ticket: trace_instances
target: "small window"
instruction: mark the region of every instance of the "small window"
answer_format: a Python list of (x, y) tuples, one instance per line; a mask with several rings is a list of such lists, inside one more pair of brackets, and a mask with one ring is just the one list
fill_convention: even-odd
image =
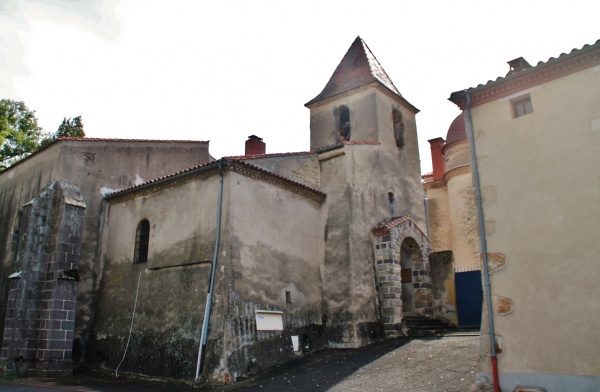
[(348, 107), (343, 106), (340, 108), (339, 121), (339, 135), (340, 141), (349, 141), (351, 133), (350, 122), (350, 115)]
[(515, 118), (523, 116), (529, 114), (533, 112), (533, 108), (531, 98), (529, 94), (528, 95), (521, 97), (515, 99), (511, 101), (512, 105), (513, 113), (513, 117)]
[(148, 259), (149, 239), (150, 224), (148, 220), (144, 219), (138, 225), (136, 232), (136, 237), (134, 257), (133, 264), (146, 263)]
[(405, 144), (405, 128), (402, 115), (400, 111), (396, 109), (393, 109), (392, 114), (394, 136), (396, 143), (397, 147), (402, 148)]
[(286, 301), (286, 303), (292, 303), (291, 296), (291, 292), (289, 291), (285, 291)]

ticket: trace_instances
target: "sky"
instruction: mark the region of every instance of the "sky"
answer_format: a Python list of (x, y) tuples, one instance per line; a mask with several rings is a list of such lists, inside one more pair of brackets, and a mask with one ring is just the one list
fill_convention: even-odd
[(243, 155), (245, 141), (250, 134), (262, 137), (269, 153), (309, 150), (309, 110), (303, 105), (320, 93), (356, 36), (363, 38), (405, 99), (421, 110), (417, 117), (422, 173), (432, 170), (428, 139), (445, 136), (452, 120), (460, 113), (457, 107), (447, 100), (451, 93), (507, 75), (507, 61), (522, 56), (532, 65), (599, 40), (600, 1), (508, 0), (405, 1), (401, 0), (338, 1), (232, 0), (209, 1), (175, 0), (0, 0), (0, 98), (24, 101), (45, 131), (54, 132), (64, 117), (82, 116), (87, 137), (113, 138), (209, 140), (212, 157)]

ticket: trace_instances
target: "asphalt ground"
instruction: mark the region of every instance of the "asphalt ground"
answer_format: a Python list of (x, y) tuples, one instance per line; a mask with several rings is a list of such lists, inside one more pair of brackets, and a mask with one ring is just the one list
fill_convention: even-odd
[(412, 339), (404, 338), (394, 339), (355, 349), (329, 349), (299, 358), (283, 365), (272, 368), (254, 377), (230, 385), (215, 387), (191, 385), (174, 381), (142, 378), (122, 375), (115, 379), (114, 373), (102, 373), (90, 371), (63, 379), (47, 380), (30, 379), (13, 381), (0, 381), (0, 391), (29, 392), (59, 392), (70, 391), (93, 392), (128, 392), (223, 391), (258, 391), (279, 392), (283, 391), (314, 392), (324, 391), (341, 392), (352, 391), (467, 392), (474, 385), (479, 348), (479, 335), (460, 336)]

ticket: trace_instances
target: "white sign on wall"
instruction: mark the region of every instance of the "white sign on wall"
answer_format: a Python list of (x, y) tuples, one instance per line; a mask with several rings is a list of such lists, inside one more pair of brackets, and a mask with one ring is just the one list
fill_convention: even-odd
[(283, 331), (283, 312), (278, 311), (256, 310), (256, 324), (257, 330), (270, 331)]

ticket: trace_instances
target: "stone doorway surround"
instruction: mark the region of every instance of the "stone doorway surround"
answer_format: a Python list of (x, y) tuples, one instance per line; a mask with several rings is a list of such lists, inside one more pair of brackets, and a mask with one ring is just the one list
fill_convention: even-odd
[(375, 257), (374, 271), (378, 294), (379, 306), (384, 326), (386, 337), (396, 337), (402, 335), (403, 306), (401, 273), (402, 248), (403, 242), (407, 239), (411, 242), (416, 242), (420, 255), (413, 265), (412, 274), (412, 282), (414, 290), (414, 309), (413, 314), (431, 317), (432, 313), (431, 290), (429, 255), (432, 251), (431, 244), (427, 236), (409, 216), (399, 216), (382, 222), (372, 229), (373, 242)]

